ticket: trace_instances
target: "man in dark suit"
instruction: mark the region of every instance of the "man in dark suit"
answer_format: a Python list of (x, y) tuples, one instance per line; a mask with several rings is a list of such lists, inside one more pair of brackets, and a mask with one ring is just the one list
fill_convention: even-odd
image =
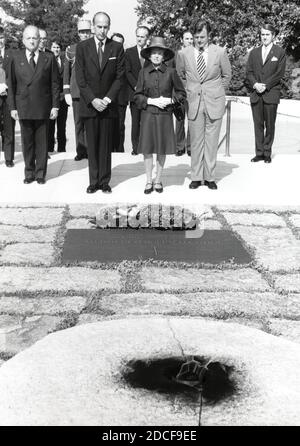
[[(118, 117), (117, 124), (115, 130), (115, 142), (113, 152), (124, 152), (125, 128), (126, 109), (128, 104), (128, 87), (126, 78), (124, 72), (123, 80), (123, 84), (120, 90), (118, 97)], [(124, 48), (124, 42), (125, 40), (123, 35), (119, 33), (114, 33), (111, 37), (111, 39), (122, 44)]]
[(250, 99), (254, 124), (255, 136), (255, 146), (256, 156), (250, 160), (256, 162), (264, 160), (265, 163), (271, 163), (272, 146), (274, 139), (277, 109), (280, 99), (281, 81), (284, 75), (286, 62), (285, 51), (279, 46), (273, 43), (275, 36), (275, 30), (273, 26), (269, 24), (264, 24), (261, 29), (261, 37), (262, 45), (252, 50), (249, 55), (246, 71), (246, 85), (250, 93)]
[(41, 52), (38, 50), (39, 42), (39, 31), (37, 27), (33, 26), (27, 26), (23, 32), (23, 42), (25, 49), (19, 51), (15, 51), (10, 58), (8, 68), (8, 98), (12, 119), (19, 119), (20, 123), (23, 146), (23, 153), (25, 165), (25, 176), (24, 183), (29, 184), (36, 180), (38, 184), (44, 184), (47, 168), (48, 130), (48, 125), (49, 119), (57, 119), (59, 104), (59, 88), (58, 69), (54, 55), (50, 52)]
[(66, 152), (66, 124), (68, 112), (68, 106), (65, 100), (63, 89), (63, 79), (65, 56), (61, 51), (61, 46), (59, 42), (53, 41), (51, 46), (51, 50), (54, 55), (58, 65), (59, 78), (60, 88), (60, 99), (58, 115), (56, 120), (50, 120), (49, 125), (49, 142), (48, 151), (53, 152), (55, 144), (55, 123), (57, 128), (57, 152)]
[(124, 54), (123, 45), (106, 37), (110, 28), (110, 18), (105, 12), (97, 12), (93, 19), (95, 36), (77, 44), (75, 68), (77, 81), (80, 91), (80, 115), (83, 119), (86, 131), (88, 152), (89, 178), (90, 183), (87, 189), (87, 193), (93, 193), (100, 189), (106, 193), (112, 192), (109, 184), (111, 176), (111, 152), (113, 148), (113, 127), (114, 119), (118, 118), (118, 95), (121, 87), (124, 74)]
[(7, 76), (7, 71), (8, 63), (10, 52), (5, 49), (5, 38), (4, 29), (0, 24), (0, 69), (2, 74), (0, 82), (0, 130), (2, 141), (2, 149), (4, 153), (5, 159), (5, 163), (7, 167), (12, 167), (14, 166), (15, 138), (15, 121), (11, 117), (8, 105), (7, 97), (8, 89), (6, 78)]
[[(75, 130), (76, 148), (76, 155), (74, 159), (76, 161), (80, 161), (87, 158), (87, 152), (86, 137), (83, 119), (80, 117), (79, 110), (80, 91), (76, 81), (75, 68), (75, 58), (77, 42), (67, 47), (65, 56), (65, 60), (63, 82), (63, 89), (67, 105), (72, 107)], [(87, 40), (91, 34), (91, 20), (80, 19), (77, 24), (79, 40), (82, 41)]]
[(150, 30), (145, 26), (139, 26), (136, 30), (136, 37), (137, 45), (127, 49), (125, 53), (125, 72), (128, 84), (128, 99), (130, 103), (131, 116), (132, 120), (131, 136), (132, 148), (132, 155), (136, 155), (139, 141), (140, 128), (141, 112), (137, 107), (133, 99), (138, 79), (139, 72), (144, 65), (147, 66), (150, 62), (141, 58), (141, 50), (146, 47), (150, 36)]

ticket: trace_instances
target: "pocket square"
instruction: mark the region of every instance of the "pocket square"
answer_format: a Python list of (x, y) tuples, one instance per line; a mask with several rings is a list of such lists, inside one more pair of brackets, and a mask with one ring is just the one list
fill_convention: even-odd
[(116, 57), (111, 57), (107, 60), (112, 60), (118, 58)]
[(277, 61), (278, 61), (278, 58), (274, 56), (273, 56), (271, 60), (272, 62)]

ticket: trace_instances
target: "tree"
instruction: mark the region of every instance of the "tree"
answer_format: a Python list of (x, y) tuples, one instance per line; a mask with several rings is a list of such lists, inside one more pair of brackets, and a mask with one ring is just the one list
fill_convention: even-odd
[(227, 47), (233, 68), (233, 78), (231, 84), (231, 93), (236, 94), (246, 94), (243, 84), (243, 73), (248, 51), (259, 42), (259, 28), (265, 22), (271, 22), (279, 31), (278, 40), (285, 47), (288, 54), (292, 56), (296, 61), (300, 59), (300, 0), (291, 1), (273, 0), (226, 0), (222, 1), (216, 0), (155, 0), (138, 0), (138, 5), (136, 9), (140, 22), (146, 22), (152, 29), (155, 34), (164, 35), (174, 48), (178, 47), (183, 30), (191, 29), (196, 21), (202, 18), (210, 21), (215, 31), (214, 36), (215, 41)]
[(64, 48), (71, 43), (78, 41), (77, 30), (77, 20), (85, 14), (83, 7), (87, 0), (74, 0), (76, 1), (64, 0), (1, 0), (1, 7), (8, 16), (12, 17), (15, 20), (6, 25), (6, 31), (10, 38), (9, 40), (16, 40), (21, 41), (21, 35), (24, 25), (31, 24), (46, 30), (50, 41), (54, 39), (59, 41)]

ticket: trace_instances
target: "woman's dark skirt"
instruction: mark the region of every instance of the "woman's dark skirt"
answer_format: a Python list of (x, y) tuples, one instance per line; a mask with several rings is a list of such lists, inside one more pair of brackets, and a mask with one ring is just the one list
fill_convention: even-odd
[(174, 131), (173, 116), (171, 113), (162, 113), (156, 114), (145, 111), (142, 111), (141, 117), (140, 132), (138, 151), (138, 153), (145, 154), (161, 154), (159, 155), (175, 154), (176, 150), (176, 143)]

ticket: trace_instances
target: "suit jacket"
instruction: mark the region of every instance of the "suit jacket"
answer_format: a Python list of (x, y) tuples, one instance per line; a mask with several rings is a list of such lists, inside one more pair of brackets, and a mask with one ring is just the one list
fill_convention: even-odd
[(64, 100), (63, 85), (64, 68), (65, 60), (65, 54), (63, 53), (60, 54), (61, 65), (58, 64), (58, 62), (57, 61), (59, 79), (60, 99), (60, 101)]
[[(250, 99), (251, 103), (256, 103), (261, 96), (264, 102), (272, 104), (278, 104), (280, 100), (280, 93), (281, 87), (280, 83), (284, 75), (286, 63), (285, 51), (279, 46), (273, 44), (264, 64), (262, 60), (262, 46), (255, 48), (250, 52), (247, 63), (245, 84), (250, 94)], [(253, 86), (257, 82), (266, 84), (266, 88), (265, 92), (261, 94), (257, 93)]]
[(75, 67), (75, 60), (76, 48), (77, 44), (74, 44), (67, 47), (65, 55), (64, 69), (63, 80), (63, 88), (64, 94), (71, 94), (73, 99), (80, 99), (80, 91), (76, 80)]
[(79, 112), (81, 117), (86, 118), (97, 116), (98, 113), (91, 103), (96, 98), (102, 99), (107, 96), (112, 101), (109, 105), (106, 110), (101, 113), (101, 117), (118, 117), (117, 105), (118, 95), (122, 84), (124, 73), (124, 50), (122, 44), (107, 38), (103, 54), (101, 70), (100, 69), (97, 51), (94, 38), (93, 37), (77, 44), (75, 66), (76, 78), (80, 91), (80, 99)]
[[(138, 81), (138, 77), (141, 69), (142, 68), (141, 63), (139, 57), (137, 46), (135, 46), (127, 49), (125, 53), (125, 72), (128, 85), (128, 98), (130, 102), (134, 102), (134, 95), (136, 86)], [(145, 60), (144, 65), (144, 69), (149, 65), (149, 61)]]
[(198, 73), (197, 69), (194, 46), (187, 47), (178, 52), (176, 64), (178, 73), (186, 89), (188, 105), (188, 118), (192, 120), (196, 117), (201, 99), (203, 100), (207, 111), (211, 119), (220, 119), (223, 115), (225, 111), (225, 90), (228, 86), (231, 78), (231, 67), (227, 53), (225, 48), (210, 44), (208, 48), (208, 58), (206, 70), (202, 82)]
[(27, 61), (25, 50), (21, 50), (13, 52), (8, 64), (8, 101), (10, 110), (17, 110), (20, 119), (48, 119), (52, 108), (59, 108), (59, 89), (58, 66), (52, 52), (39, 52), (38, 61), (34, 71)]

